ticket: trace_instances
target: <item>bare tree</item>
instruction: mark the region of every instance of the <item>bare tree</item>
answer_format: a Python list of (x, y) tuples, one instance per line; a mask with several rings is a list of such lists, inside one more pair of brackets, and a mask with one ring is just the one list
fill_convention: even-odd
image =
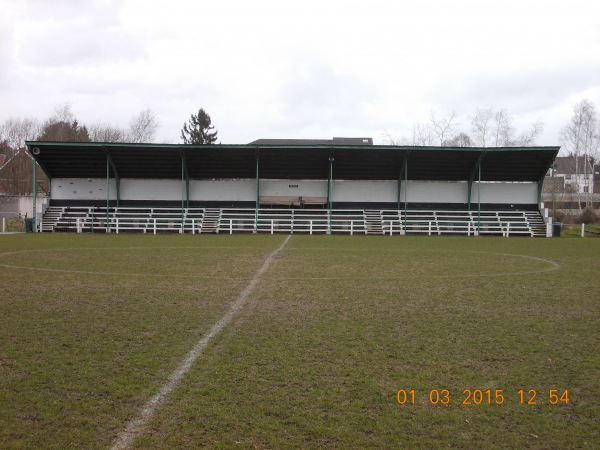
[(507, 110), (503, 109), (495, 111), (491, 108), (482, 109), (478, 108), (474, 116), (471, 117), (472, 133), (472, 139), (477, 146), (486, 147), (490, 145), (498, 147), (507, 146), (530, 146), (535, 145), (535, 139), (543, 132), (543, 124), (540, 120), (533, 123), (529, 129), (517, 136), (517, 129), (512, 125), (513, 119)]
[(532, 124), (529, 130), (522, 132), (519, 136), (516, 143), (520, 146), (530, 146), (535, 145), (535, 141), (538, 136), (543, 132), (544, 126), (542, 122), (538, 120)]
[(435, 137), (430, 128), (428, 126), (418, 123), (413, 126), (411, 136), (402, 136), (398, 138), (393, 137), (389, 132), (385, 131), (383, 135), (383, 141), (385, 145), (414, 146), (431, 146), (435, 145)]
[(412, 145), (427, 146), (431, 146), (435, 144), (435, 137), (428, 126), (418, 123), (413, 126), (412, 135)]
[(386, 129), (382, 134), (382, 141), (384, 145), (390, 145), (395, 146), (404, 145), (404, 143), (402, 143), (402, 138), (396, 138), (391, 135)]
[(101, 123), (96, 123), (91, 125), (88, 129), (90, 140), (93, 142), (126, 142), (126, 134), (124, 130), (120, 128), (113, 126), (109, 124)]
[(455, 136), (451, 139), (444, 142), (444, 146), (453, 147), (472, 147), (473, 143), (469, 135), (464, 132), (460, 132)]
[(492, 125), (492, 141), (495, 147), (509, 147), (515, 145), (515, 140), (514, 138), (516, 131), (512, 124), (512, 118), (508, 112), (504, 109), (495, 112)]
[(491, 130), (492, 126), (491, 122), (494, 115), (492, 108), (484, 109), (478, 108), (474, 116), (471, 117), (472, 133), (472, 139), (477, 146), (486, 147), (491, 138)]
[[(578, 190), (583, 183), (583, 190), (588, 193), (587, 198), (585, 202), (587, 206), (591, 205), (592, 195), (591, 188), (592, 184), (590, 178), (593, 178), (593, 169), (594, 161), (598, 158), (598, 154), (600, 147), (600, 116), (596, 113), (595, 106), (589, 100), (585, 99), (574, 107), (574, 113), (570, 121), (562, 130), (560, 136), (560, 142), (569, 153), (574, 156), (575, 162), (575, 174), (576, 178), (575, 183)], [(580, 209), (583, 207), (580, 201)]]
[(24, 148), (26, 140), (33, 140), (40, 134), (41, 126), (37, 120), (29, 118), (10, 118), (0, 125), (0, 142), (4, 142), (8, 147), (6, 150), (7, 157), (14, 156), (20, 149)]
[(444, 141), (452, 139), (456, 125), (455, 121), (457, 117), (456, 112), (452, 112), (446, 117), (436, 118), (436, 114), (433, 110), (430, 113), (430, 128), (437, 137), (440, 146), (444, 145)]
[(431, 112), (428, 125), (418, 123), (413, 126), (411, 137), (394, 138), (386, 131), (383, 135), (384, 142), (394, 145), (430, 146), (434, 145), (458, 147), (468, 147), (475, 146), (482, 147), (495, 146), (499, 147), (506, 146), (530, 146), (535, 145), (535, 140), (543, 130), (543, 123), (539, 121), (532, 124), (530, 128), (517, 136), (517, 130), (512, 124), (512, 116), (505, 110), (495, 110), (491, 108), (478, 108), (474, 115), (470, 117), (472, 134), (458, 130), (457, 113), (453, 112), (446, 117), (438, 118), (435, 112)]
[(134, 116), (130, 122), (127, 134), (127, 139), (133, 143), (137, 143), (152, 142), (155, 138), (158, 126), (159, 126), (159, 120), (155, 113), (151, 109), (147, 109)]
[(51, 116), (48, 122), (56, 123), (57, 122), (65, 122), (70, 123), (76, 120), (75, 116), (72, 110), (71, 104), (68, 102), (60, 104), (55, 107), (53, 116)]

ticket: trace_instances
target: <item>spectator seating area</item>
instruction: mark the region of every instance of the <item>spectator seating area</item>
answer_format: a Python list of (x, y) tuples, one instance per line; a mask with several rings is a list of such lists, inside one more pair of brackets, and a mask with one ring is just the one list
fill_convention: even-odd
[(120, 207), (66, 207), (50, 206), (45, 212), (39, 232), (79, 232), (126, 233), (136, 232), (157, 234), (170, 232), (198, 234), (207, 233), (275, 233), (391, 235), (417, 234), (432, 235), (446, 235), (450, 234), (546, 237), (548, 228), (538, 211), (518, 211), (436, 210), (343, 210), (307, 209), (271, 208), (267, 209), (239, 208), (182, 208)]

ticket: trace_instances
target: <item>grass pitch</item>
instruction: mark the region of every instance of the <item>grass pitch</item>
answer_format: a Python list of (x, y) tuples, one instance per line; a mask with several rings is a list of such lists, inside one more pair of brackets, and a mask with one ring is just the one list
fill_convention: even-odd
[[(600, 444), (600, 269), (600, 240), (588, 239), (520, 239), (451, 237), (293, 236), (261, 279), (241, 312), (209, 345), (132, 445), (137, 448), (192, 448), (196, 447), (277, 448), (287, 447), (384, 448), (597, 448)], [(107, 448), (152, 395), (158, 391), (194, 344), (223, 316), (273, 250), (283, 242), (284, 236), (0, 235), (0, 447)], [(477, 390), (493, 393), (478, 404), (462, 402)], [(414, 391), (414, 398), (400, 406), (396, 394), (399, 390)], [(552, 406), (551, 388), (563, 398)], [(496, 391), (505, 399), (497, 405)]]

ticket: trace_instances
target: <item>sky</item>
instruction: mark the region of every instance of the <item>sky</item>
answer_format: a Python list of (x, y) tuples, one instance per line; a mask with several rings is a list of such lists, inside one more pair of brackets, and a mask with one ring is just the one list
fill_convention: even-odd
[(433, 110), (439, 118), (456, 111), (460, 128), (470, 131), (470, 118), (477, 108), (507, 109), (520, 131), (539, 119), (545, 127), (537, 145), (559, 145), (559, 131), (567, 124), (577, 103), (588, 98), (600, 111), (600, 2), (596, 0), (495, 0), (372, 0), (366, 1), (300, 0), (194, 0), (0, 0), (0, 123), (12, 117), (32, 117), (45, 121), (59, 105), (68, 103), (81, 123), (105, 122), (126, 128), (132, 116), (149, 107), (160, 119), (156, 141), (178, 144), (183, 123), (201, 107), (210, 114), (221, 144), (243, 144), (259, 138), (295, 138), (370, 137), (382, 144), (385, 133), (395, 137), (409, 135), (415, 122), (426, 123)]

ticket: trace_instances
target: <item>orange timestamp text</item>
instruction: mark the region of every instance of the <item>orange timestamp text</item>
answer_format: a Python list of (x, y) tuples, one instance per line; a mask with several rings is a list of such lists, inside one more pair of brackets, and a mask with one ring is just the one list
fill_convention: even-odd
[(397, 403), (401, 405), (449, 405), (453, 404), (464, 405), (503, 405), (506, 401), (511, 399), (523, 405), (538, 405), (542, 404), (557, 405), (567, 405), (569, 402), (569, 392), (565, 389), (551, 389), (544, 391), (533, 389), (522, 389), (508, 393), (503, 389), (466, 389), (462, 390), (462, 394), (456, 395), (448, 389), (432, 389), (419, 395), (414, 389), (399, 389), (396, 395)]

